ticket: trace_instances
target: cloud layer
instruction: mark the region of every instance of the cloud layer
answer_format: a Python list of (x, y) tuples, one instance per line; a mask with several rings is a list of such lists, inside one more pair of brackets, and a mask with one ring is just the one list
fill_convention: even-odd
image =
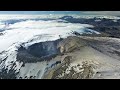
[(85, 15), (83, 14), (87, 15), (85, 14), (90, 15), (109, 15), (120, 16), (120, 11), (0, 11), (0, 14), (37, 14), (38, 15), (43, 14), (47, 14), (45, 15), (50, 14), (82, 14)]
[(107, 15), (120, 16), (120, 11), (81, 11), (81, 14), (94, 15)]

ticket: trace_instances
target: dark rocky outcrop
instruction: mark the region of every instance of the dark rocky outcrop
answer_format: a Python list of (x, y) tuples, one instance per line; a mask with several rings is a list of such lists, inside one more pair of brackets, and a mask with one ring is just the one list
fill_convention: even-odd
[(9, 73), (7, 68), (3, 68), (0, 72), (0, 79), (16, 79), (17, 77), (18, 72), (17, 72), (13, 69), (14, 65), (13, 65), (9, 71)]
[[(78, 67), (80, 67), (79, 63), (77, 66), (72, 66), (70, 70), (69, 69), (69, 73), (66, 73), (67, 69), (70, 68), (71, 60), (72, 60), (72, 56), (67, 56), (64, 60), (64, 62), (63, 62), (57, 67), (56, 68), (53, 72), (51, 79), (88, 79), (92, 78), (92, 77), (94, 74), (95, 73), (93, 69), (94, 68), (93, 65), (91, 65), (87, 63), (84, 63), (83, 61), (83, 66), (82, 64), (81, 68)], [(79, 72), (78, 71), (77, 73), (75, 69), (78, 68), (79, 68), (79, 70), (83, 70)], [(49, 74), (48, 75), (49, 77)]]
[(50, 56), (55, 54), (59, 54), (60, 53), (58, 47), (57, 49), (57, 45), (61, 40), (62, 39), (54, 41), (49, 41), (37, 43), (32, 45), (28, 47), (27, 52), (34, 56), (39, 57), (43, 57)]
[(58, 47), (57, 48), (57, 44), (63, 39), (58, 39), (60, 40), (52, 41), (48, 41), (44, 42), (36, 43), (28, 47), (27, 49), (22, 46), (18, 49), (17, 60), (21, 62), (27, 63), (31, 63), (38, 62), (45, 60), (49, 60), (53, 58), (57, 55), (60, 54), (60, 51)]

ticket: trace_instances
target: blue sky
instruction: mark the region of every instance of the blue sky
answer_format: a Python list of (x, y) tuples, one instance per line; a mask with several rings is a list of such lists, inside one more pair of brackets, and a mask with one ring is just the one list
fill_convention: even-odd
[(0, 11), (0, 14), (74, 14), (87, 15), (109, 15), (120, 16), (120, 11)]
[(80, 14), (80, 11), (0, 11), (0, 14)]

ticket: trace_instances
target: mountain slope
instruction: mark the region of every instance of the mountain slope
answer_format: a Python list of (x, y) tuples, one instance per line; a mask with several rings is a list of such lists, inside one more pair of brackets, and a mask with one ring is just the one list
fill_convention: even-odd
[[(120, 48), (119, 31), (119, 18), (103, 16), (99, 17), (90, 18), (87, 15), (86, 18), (67, 16), (62, 17), (62, 16), (57, 17), (53, 15), (54, 19), (48, 16), (44, 16), (48, 18), (40, 18), (40, 16), (13, 16), (0, 16), (0, 53), (0, 79), (39, 79), (45, 78), (50, 79), (72, 79), (101, 78), (120, 78), (119, 73), (120, 75)], [(117, 37), (119, 38), (113, 38), (112, 36)], [(3, 25), (7, 25), (7, 27)]]
[[(73, 41), (70, 39), (72, 38), (68, 38), (72, 41), (70, 42), (74, 42), (74, 43), (76, 46), (79, 42), (79, 45), (83, 45), (82, 44), (84, 45), (78, 48), (79, 49), (74, 48), (74, 50), (72, 52), (66, 53), (62, 57), (62, 64), (61, 64), (58, 66), (57, 66), (46, 74), (44, 78), (50, 79), (51, 78), (72, 79), (76, 79), (76, 76), (79, 79), (84, 78), (82, 79), (89, 78), (120, 78), (120, 60), (118, 58), (114, 58), (115, 55), (112, 54), (108, 52), (111, 55), (109, 55), (104, 53), (104, 51), (107, 52), (103, 48), (97, 47), (99, 48), (103, 50), (103, 51), (99, 51), (98, 49), (91, 47), (90, 43), (86, 42), (86, 44), (83, 44), (83, 41), (80, 41), (75, 43), (75, 37), (72, 37)], [(101, 39), (103, 41), (104, 39), (104, 41), (109, 39), (109, 40), (113, 41), (112, 38), (98, 38)], [(84, 37), (80, 37), (85, 40), (89, 40), (87, 37), (87, 39)], [(66, 41), (69, 45), (70, 47), (69, 40), (66, 40)], [(112, 47), (107, 47), (113, 49), (114, 47), (114, 46)], [(98, 39), (98, 42), (96, 44), (100, 41)], [(95, 46), (95, 42), (93, 45)], [(91, 40), (94, 41), (94, 39)], [(99, 45), (101, 45), (100, 42)], [(91, 38), (90, 36), (89, 38)], [(120, 48), (120, 45), (119, 46)], [(67, 58), (69, 59), (66, 59)], [(68, 61), (65, 61), (66, 60)]]

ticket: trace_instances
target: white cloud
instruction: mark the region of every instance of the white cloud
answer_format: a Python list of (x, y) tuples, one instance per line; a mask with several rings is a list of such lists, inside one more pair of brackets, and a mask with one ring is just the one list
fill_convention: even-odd
[[(26, 42), (30, 40), (35, 39), (35, 43), (36, 42), (46, 41), (59, 39), (59, 35), (61, 35), (61, 37), (66, 38), (68, 36), (72, 35), (72, 31), (76, 31), (81, 33), (85, 33), (84, 28), (89, 27), (91, 27), (91, 25), (83, 24), (78, 24), (68, 23), (60, 22), (62, 23), (55, 21), (57, 20), (48, 21), (44, 21), (40, 20), (38, 21), (32, 20), (28, 20), (26, 21), (18, 22), (14, 24), (10, 24), (8, 28), (11, 30), (7, 30), (3, 32), (6, 33), (2, 36), (0, 36), (0, 52), (7, 49), (10, 46), (14, 43), (21, 43)], [(32, 42), (33, 44), (34, 42), (34, 41)], [(40, 37), (37, 37), (38, 36)]]
[(120, 16), (120, 11), (81, 11), (81, 15), (82, 14), (95, 15), (107, 15)]

